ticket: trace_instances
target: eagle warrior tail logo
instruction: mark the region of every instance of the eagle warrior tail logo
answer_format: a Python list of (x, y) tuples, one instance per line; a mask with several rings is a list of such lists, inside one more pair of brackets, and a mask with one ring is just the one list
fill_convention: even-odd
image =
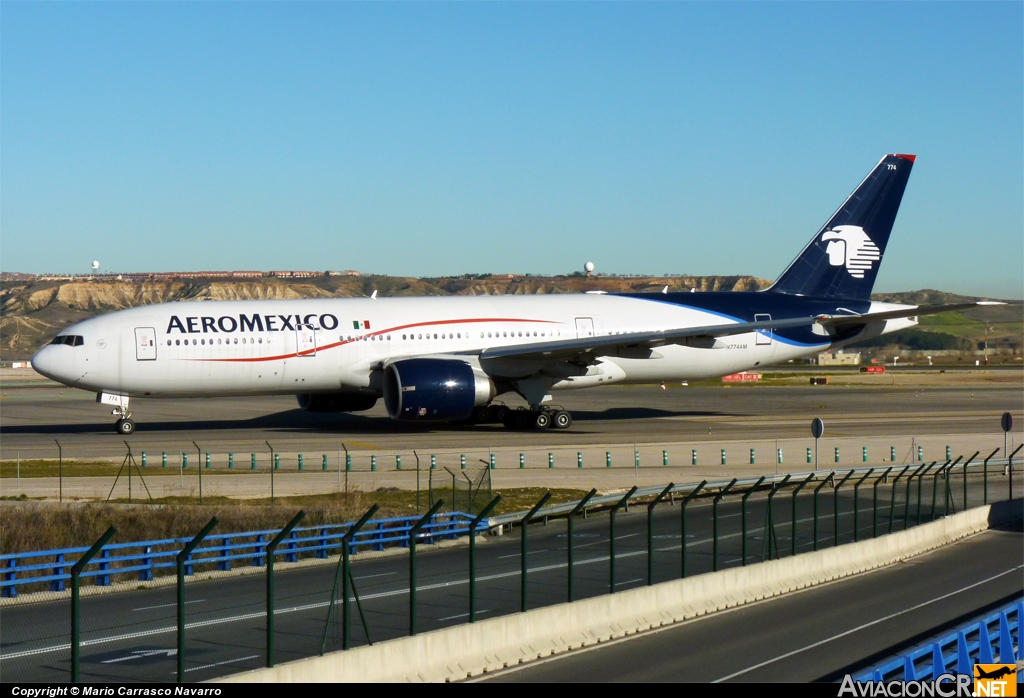
[(870, 270), (874, 262), (880, 260), (881, 256), (880, 250), (861, 227), (852, 225), (839, 225), (824, 233), (821, 238), (822, 242), (829, 241), (826, 250), (831, 266), (844, 266), (850, 275), (858, 279), (863, 279), (866, 271)]

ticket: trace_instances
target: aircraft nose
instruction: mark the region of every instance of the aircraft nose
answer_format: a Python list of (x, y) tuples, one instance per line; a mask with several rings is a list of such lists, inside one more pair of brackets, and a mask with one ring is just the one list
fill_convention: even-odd
[(48, 345), (43, 347), (35, 353), (31, 360), (31, 365), (35, 371), (47, 377), (52, 378), (51, 366), (53, 359), (53, 348)]

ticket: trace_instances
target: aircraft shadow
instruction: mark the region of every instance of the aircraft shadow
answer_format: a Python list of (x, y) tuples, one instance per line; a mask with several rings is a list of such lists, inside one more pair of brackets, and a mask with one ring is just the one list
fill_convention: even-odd
[[(472, 425), (468, 424), (411, 423), (395, 421), (386, 416), (370, 416), (355, 414), (317, 414), (295, 409), (247, 419), (216, 419), (173, 421), (150, 421), (138, 419), (139, 429), (147, 433), (192, 432), (203, 432), (233, 430), (258, 430), (303, 433), (421, 433), (491, 429), (505, 430), (501, 424)], [(576, 411), (572, 412), (575, 423), (589, 423), (607, 421), (627, 421), (679, 416), (720, 416), (726, 413), (710, 411), (682, 411), (635, 407), (593, 411)], [(105, 421), (99, 423), (43, 424), (5, 426), (2, 431), (8, 435), (41, 435), (108, 434), (118, 436), (114, 431), (112, 422)], [(555, 432), (573, 434), (571, 427), (567, 432)]]

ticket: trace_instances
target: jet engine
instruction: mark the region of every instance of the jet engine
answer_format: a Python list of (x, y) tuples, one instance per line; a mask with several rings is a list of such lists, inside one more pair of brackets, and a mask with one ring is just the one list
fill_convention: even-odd
[(327, 394), (298, 394), (297, 398), (300, 408), (308, 412), (321, 413), (354, 412), (371, 409), (377, 402), (377, 396), (366, 394), (340, 393), (331, 393)]
[(437, 421), (458, 420), (468, 418), (475, 407), (488, 404), (497, 393), (494, 384), (485, 373), (466, 362), (458, 359), (417, 358), (395, 361), (384, 368), (383, 389), (385, 404), (389, 415), (394, 419), (406, 421)]

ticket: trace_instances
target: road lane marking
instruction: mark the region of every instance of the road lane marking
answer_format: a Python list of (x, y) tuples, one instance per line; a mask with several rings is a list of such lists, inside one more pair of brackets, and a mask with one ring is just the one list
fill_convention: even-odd
[(134, 659), (144, 658), (157, 655), (166, 655), (168, 658), (177, 655), (177, 649), (159, 649), (155, 650), (135, 650), (129, 655), (108, 660), (101, 661), (102, 664), (111, 664)]
[[(188, 672), (206, 669), (249, 660), (256, 658), (260, 655), (251, 655), (245, 657), (209, 664), (191, 668), (185, 669), (186, 674)], [(177, 673), (176, 671), (170, 673), (173, 675)]]
[[(177, 606), (177, 603), (170, 603), (166, 604), (142, 607), (132, 609), (132, 611), (139, 611), (156, 609), (163, 608), (173, 607)], [(185, 601), (184, 604), (191, 604), (204, 602), (206, 600), (200, 599), (199, 600)]]
[(388, 576), (396, 574), (396, 572), (385, 572), (387, 573), (370, 574), (372, 575), (355, 576), (354, 579), (359, 580), (375, 578), (379, 577)]
[[(437, 619), (440, 621), (454, 620), (454, 619), (467, 617), (470, 615), (468, 612)], [(486, 613), (490, 612), (489, 608), (475, 612), (478, 614)]]
[(784, 654), (715, 680), (711, 683), (720, 683), (742, 675), (763, 667), (854, 633), (867, 628), (946, 599), (1019, 570), (1024, 569), (1024, 565), (1019, 565), (977, 582), (940, 596), (856, 627)]

